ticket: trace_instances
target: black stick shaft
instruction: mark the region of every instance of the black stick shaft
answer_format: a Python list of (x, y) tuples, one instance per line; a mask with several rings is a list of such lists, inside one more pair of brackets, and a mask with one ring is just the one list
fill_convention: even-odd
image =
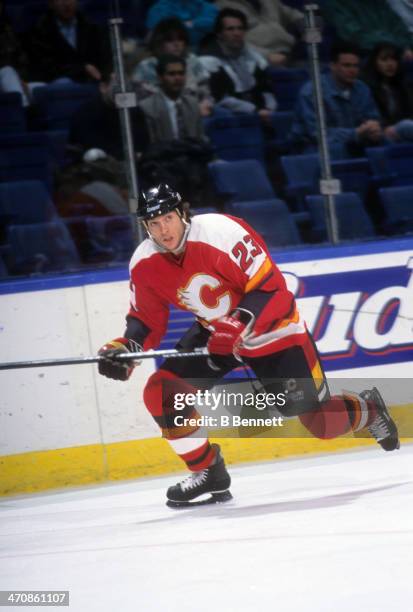
[[(19, 369), (25, 368), (44, 367), (67, 365), (76, 365), (97, 363), (103, 359), (101, 356), (93, 356), (91, 357), (86, 357), (36, 360), (32, 360), (16, 362), (0, 363), (0, 370)], [(126, 353), (118, 355), (117, 358), (120, 361), (135, 361), (146, 359), (159, 357), (164, 358), (202, 357), (208, 354), (206, 348), (200, 348), (193, 351), (180, 351), (175, 349), (165, 350), (156, 350), (137, 353)]]

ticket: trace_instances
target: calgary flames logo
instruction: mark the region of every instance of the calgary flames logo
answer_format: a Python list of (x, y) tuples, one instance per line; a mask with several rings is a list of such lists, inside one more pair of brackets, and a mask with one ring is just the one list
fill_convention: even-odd
[(226, 315), (231, 310), (231, 297), (229, 291), (224, 291), (220, 281), (216, 278), (207, 274), (195, 274), (189, 281), (186, 286), (177, 290), (177, 296), (181, 305), (192, 312), (199, 317), (210, 321)]

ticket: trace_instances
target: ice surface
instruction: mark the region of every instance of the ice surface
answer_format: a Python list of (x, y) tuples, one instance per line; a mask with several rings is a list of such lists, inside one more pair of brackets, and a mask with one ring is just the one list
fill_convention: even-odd
[(165, 488), (181, 478), (173, 476), (16, 498), (6, 498), (0, 502), (0, 590), (70, 590), (70, 612), (194, 612), (203, 611), (356, 612), (405, 611), (413, 609), (413, 445), (406, 445), (399, 451), (387, 454), (377, 447), (356, 452), (232, 467), (234, 501), (223, 505), (173, 511), (165, 506)]

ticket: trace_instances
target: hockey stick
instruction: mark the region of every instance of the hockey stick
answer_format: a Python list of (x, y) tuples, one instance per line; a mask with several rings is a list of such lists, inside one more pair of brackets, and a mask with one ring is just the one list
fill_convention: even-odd
[[(73, 365), (97, 363), (104, 359), (101, 355), (90, 357), (66, 358), (24, 361), (16, 362), (0, 363), (0, 370), (16, 369), (65, 365)], [(122, 353), (115, 358), (120, 361), (129, 361), (146, 359), (159, 357), (171, 358), (196, 357), (200, 357), (208, 355), (207, 349), (203, 347), (201, 348), (196, 348), (192, 351), (178, 350), (174, 349), (164, 350), (152, 350), (144, 352), (130, 353)]]

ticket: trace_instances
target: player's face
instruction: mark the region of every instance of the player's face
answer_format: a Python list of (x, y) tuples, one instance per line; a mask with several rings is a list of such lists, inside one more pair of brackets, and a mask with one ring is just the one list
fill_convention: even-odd
[(333, 74), (337, 81), (344, 86), (352, 86), (359, 75), (360, 63), (358, 56), (351, 53), (341, 53), (338, 57), (336, 62), (331, 63), (330, 67)]
[(174, 251), (179, 245), (183, 236), (185, 228), (184, 223), (176, 211), (172, 211), (149, 221), (147, 223), (148, 230), (154, 240), (162, 247), (170, 251)]

